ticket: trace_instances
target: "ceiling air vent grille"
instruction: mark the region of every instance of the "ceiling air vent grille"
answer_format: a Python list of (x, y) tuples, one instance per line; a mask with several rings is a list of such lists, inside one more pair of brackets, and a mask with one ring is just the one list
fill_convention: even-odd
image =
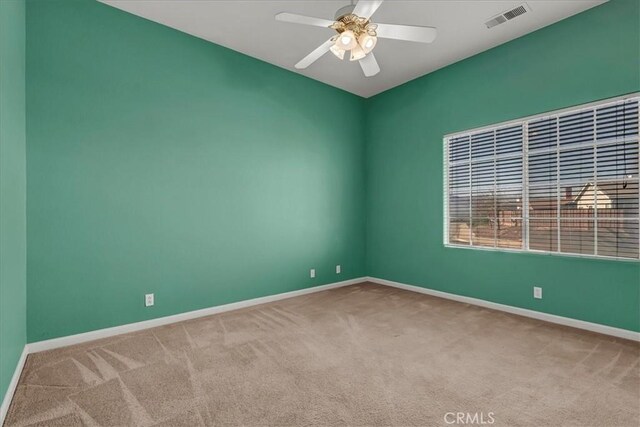
[(527, 12), (527, 10), (522, 6), (518, 6), (518, 7), (504, 13), (503, 16), (508, 20), (510, 20), (514, 18)]
[(491, 28), (508, 21), (513, 19), (530, 11), (530, 9), (526, 3), (523, 4), (512, 9), (504, 12), (488, 20), (485, 24), (487, 28)]
[(485, 23), (487, 27), (487, 28), (491, 28), (502, 23), (506, 22), (508, 20), (502, 15), (497, 16), (497, 17), (490, 20)]

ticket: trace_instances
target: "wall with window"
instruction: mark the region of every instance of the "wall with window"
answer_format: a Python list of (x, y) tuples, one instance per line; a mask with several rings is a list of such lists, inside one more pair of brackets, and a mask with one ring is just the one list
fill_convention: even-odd
[[(637, 57), (640, 46), (640, 4), (634, 0), (613, 0), (600, 6), (386, 92), (367, 101), (367, 270), (372, 276), (632, 330), (640, 331), (640, 262), (592, 259), (569, 256), (450, 248), (443, 245), (443, 136), (476, 128), (640, 91), (640, 70)], [(516, 231), (522, 229), (515, 211), (519, 205), (514, 196), (512, 210), (504, 206), (502, 218), (483, 215), (476, 236), (481, 244), (496, 246), (495, 227), (511, 227), (516, 235), (505, 233), (498, 243), (507, 249), (520, 239)], [(593, 190), (576, 184), (561, 190), (561, 203), (567, 198), (574, 199), (586, 189), (575, 210), (577, 215), (581, 205), (592, 203)], [(553, 251), (553, 239), (544, 240), (544, 226), (538, 225), (538, 244)], [(461, 220), (456, 235), (461, 239), (469, 238), (468, 224)], [(506, 156), (500, 167), (506, 173), (519, 162)], [(533, 285), (544, 287), (544, 300), (532, 299)], [(491, 206), (483, 206), (485, 198), (476, 199), (478, 210), (493, 211), (495, 201), (491, 199)], [(506, 130), (500, 142), (507, 146), (517, 130)], [(592, 242), (577, 242), (573, 252), (585, 252)], [(549, 201), (542, 196), (534, 200), (540, 213)], [(476, 178), (482, 180), (483, 165), (477, 165)], [(481, 149), (483, 141), (477, 141), (476, 149)], [(606, 195), (609, 189), (600, 189)]]

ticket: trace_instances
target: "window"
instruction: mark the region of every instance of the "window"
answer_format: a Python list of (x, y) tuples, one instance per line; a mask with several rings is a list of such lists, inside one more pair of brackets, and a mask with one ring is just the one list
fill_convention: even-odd
[(590, 105), (448, 136), (444, 141), (445, 226), (444, 241), (447, 246), (484, 248), (568, 254), (638, 260), (640, 256), (639, 167), (639, 98), (635, 96)]

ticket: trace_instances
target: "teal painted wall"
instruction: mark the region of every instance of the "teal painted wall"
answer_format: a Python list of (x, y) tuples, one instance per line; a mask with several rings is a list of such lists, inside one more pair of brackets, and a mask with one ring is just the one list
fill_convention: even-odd
[[(32, 342), (358, 277), (364, 275), (364, 140), (360, 137), (364, 121), (363, 99), (287, 71), (90, 0), (51, 0), (27, 2), (28, 262), (28, 340)], [(156, 304), (151, 309), (143, 307), (143, 294), (155, 292)], [(317, 268), (317, 279), (309, 279), (309, 268)], [(342, 274), (335, 275), (335, 264), (342, 264)]]
[(23, 0), (1, 0), (0, 5), (0, 403), (4, 396), (26, 342), (26, 169), (25, 146), (25, 5)]
[[(544, 255), (504, 253), (443, 248), (443, 204), (442, 138), (446, 134), (640, 90), (640, 3), (636, 0), (613, 0), (605, 4), (381, 94), (367, 101), (367, 274), (372, 276), (632, 330), (640, 331), (640, 265), (636, 262), (607, 261)], [(531, 293), (534, 284), (544, 287), (544, 300), (534, 300)]]

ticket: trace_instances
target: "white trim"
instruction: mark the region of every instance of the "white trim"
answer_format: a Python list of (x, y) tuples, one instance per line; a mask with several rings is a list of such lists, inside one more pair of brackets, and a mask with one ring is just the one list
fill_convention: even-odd
[(564, 252), (553, 252), (541, 250), (529, 249), (523, 249), (505, 248), (464, 245), (445, 243), (444, 248), (467, 249), (482, 251), (527, 254), (557, 257), (580, 258), (584, 258), (588, 259), (606, 261), (627, 262), (638, 263), (639, 260), (635, 258), (621, 258), (601, 255), (583, 254)]
[(449, 138), (443, 138), (443, 240), (447, 245), (449, 242), (449, 217), (450, 219), (449, 210)]
[(367, 281), (374, 283), (429, 295), (474, 305), (536, 319), (548, 322), (603, 334), (640, 342), (640, 332), (623, 329), (555, 315), (522, 308), (496, 303), (476, 298), (463, 296), (402, 283), (368, 276)]
[(472, 129), (459, 131), (446, 134), (443, 138), (460, 137), (485, 130), (506, 127), (525, 121), (530, 121), (536, 119), (544, 118), (551, 116), (561, 115), (565, 113), (587, 109), (597, 106), (604, 106), (615, 103), (619, 101), (625, 101), (640, 97), (640, 92), (632, 92), (632, 93), (610, 98), (605, 98), (595, 101), (583, 104), (580, 104), (548, 112), (540, 113), (524, 117), (501, 122), (494, 124), (477, 127)]
[(3, 425), (6, 416), (8, 412), (9, 407), (13, 397), (23, 370), (29, 350), (28, 345), (25, 346), (16, 366), (14, 373), (12, 377), (0, 406), (0, 426)]
[(72, 345), (109, 337), (117, 335), (146, 329), (225, 312), (304, 295), (364, 282), (364, 277), (353, 279), (272, 295), (226, 304), (188, 312), (107, 328), (74, 335), (51, 339), (28, 344), (28, 353), (34, 353)]

